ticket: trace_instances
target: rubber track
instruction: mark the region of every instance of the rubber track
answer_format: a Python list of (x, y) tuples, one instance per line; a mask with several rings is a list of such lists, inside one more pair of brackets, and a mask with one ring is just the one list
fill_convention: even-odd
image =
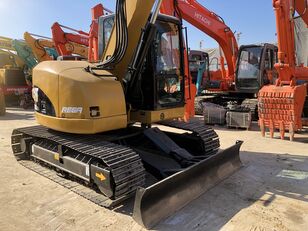
[(122, 202), (124, 200), (133, 195), (133, 194), (120, 198), (116, 200), (112, 200), (100, 193), (98, 193), (94, 190), (78, 182), (67, 179), (59, 175), (58, 173), (51, 169), (44, 167), (40, 164), (29, 160), (20, 160), (19, 163), (23, 166), (47, 178), (79, 195), (92, 202), (100, 206), (111, 208)]
[(186, 123), (181, 121), (175, 120), (170, 120), (168, 121), (164, 121), (157, 124), (159, 124), (179, 129), (186, 130), (192, 132), (195, 136), (200, 136), (204, 143), (204, 148), (205, 152), (204, 154), (209, 156), (217, 153), (219, 149), (220, 145), (219, 138), (216, 132), (210, 127), (205, 125), (203, 122), (199, 121), (193, 121)]
[[(12, 147), (17, 159), (21, 149), (19, 144), (22, 137), (32, 137), (38, 141), (43, 140), (54, 143), (56, 143), (73, 150), (83, 157), (94, 158), (104, 164), (111, 172), (116, 186), (115, 189), (115, 199), (112, 200), (100, 193), (95, 192), (94, 190), (75, 182), (77, 186), (71, 187), (72, 180), (65, 180), (56, 174), (51, 174), (52, 170), (41, 167), (37, 167), (39, 165), (26, 160), (22, 160), (21, 164), (30, 169), (58, 183), (91, 201), (102, 206), (111, 207), (129, 197), (133, 194), (138, 186), (144, 186), (145, 182), (145, 171), (140, 157), (135, 151), (128, 147), (104, 141), (100, 135), (75, 135), (52, 131), (42, 126), (32, 126), (34, 127), (21, 128), (14, 130), (12, 136)], [(46, 176), (45, 171), (49, 173)], [(60, 177), (63, 181), (58, 179)]]

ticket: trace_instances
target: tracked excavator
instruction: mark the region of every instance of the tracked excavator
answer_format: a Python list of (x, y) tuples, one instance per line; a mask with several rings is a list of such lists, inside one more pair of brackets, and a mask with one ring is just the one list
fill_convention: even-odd
[(30, 48), (22, 41), (4, 37), (0, 37), (0, 78), (0, 115), (4, 115), (6, 110), (6, 105), (19, 105), (24, 107), (28, 107), (31, 103), (29, 97), (31, 98), (31, 86), (27, 83), (25, 73), (28, 69), (35, 61), (32, 53)]
[(224, 150), (219, 150), (219, 138), (213, 129), (198, 121), (186, 123), (176, 119), (183, 117), (185, 104), (183, 37), (181, 21), (174, 17), (158, 13), (163, 0), (129, 0), (117, 0), (114, 25), (101, 62), (97, 64), (84, 61), (48, 61), (39, 63), (33, 70), (33, 97), (35, 101), (35, 118), (40, 125), (15, 129), (12, 133), (12, 150), (20, 164), (56, 182), (101, 206), (114, 207), (131, 197), (135, 196), (133, 216), (138, 223), (148, 228), (152, 227), (161, 220), (169, 216), (231, 174), (240, 167), (239, 151), (242, 141)]
[(9, 77), (9, 72), (11, 73), (15, 71), (16, 70), (22, 70), (23, 66), (25, 65), (21, 58), (17, 56), (16, 52), (12, 45), (12, 39), (6, 37), (0, 36), (0, 116), (1, 116), (5, 115), (6, 111), (6, 98), (8, 94), (6, 90), (6, 88), (9, 84), (11, 85)]
[[(161, 12), (170, 15), (174, 15), (181, 20), (183, 19), (215, 40), (220, 45), (220, 71), (205, 71), (206, 75), (204, 80), (199, 82), (195, 104), (195, 110), (197, 114), (202, 114), (203, 110), (202, 102), (207, 101), (224, 106), (230, 101), (249, 106), (256, 119), (257, 119), (257, 101), (256, 97), (259, 90), (265, 85), (273, 83), (277, 76), (274, 65), (277, 55), (277, 47), (271, 44), (251, 45), (242, 45), (239, 50), (236, 39), (232, 30), (227, 26), (222, 17), (211, 11), (199, 3), (195, 0), (179, 0), (175, 1), (169, 0), (164, 0), (162, 7)], [(225, 61), (227, 65), (227, 70), (225, 67)], [(203, 60), (206, 62), (209, 60)]]
[(294, 138), (295, 132), (302, 128), (303, 124), (302, 118), (303, 112), (308, 111), (307, 102), (307, 87), (308, 77), (307, 56), (308, 42), (307, 38), (308, 30), (308, 4), (307, 0), (273, 0), (273, 6), (276, 17), (276, 21), (278, 44), (278, 59), (274, 66), (278, 73), (278, 78), (275, 83), (264, 87), (260, 90), (258, 96), (259, 114), (260, 118), (259, 123), (262, 135), (265, 136), (266, 129), (269, 129), (271, 138), (273, 137), (275, 130), (279, 130), (281, 139), (284, 139), (285, 132), (289, 131), (289, 135), (291, 142)]

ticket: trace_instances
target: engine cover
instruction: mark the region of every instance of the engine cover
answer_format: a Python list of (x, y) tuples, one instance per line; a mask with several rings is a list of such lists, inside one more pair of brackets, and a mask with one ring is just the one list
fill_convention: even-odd
[[(100, 77), (96, 76), (84, 70), (91, 64), (85, 61), (47, 61), (41, 63), (34, 68), (33, 75), (34, 94), (39, 94), (34, 96), (36, 107), (36, 119), (42, 125), (58, 131), (73, 133), (90, 134), (113, 130), (123, 128), (127, 126), (127, 116), (123, 89), (121, 84), (113, 75), (106, 71), (100, 71)], [(49, 110), (43, 110), (46, 105), (52, 109)], [(47, 113), (51, 111), (54, 113)]]

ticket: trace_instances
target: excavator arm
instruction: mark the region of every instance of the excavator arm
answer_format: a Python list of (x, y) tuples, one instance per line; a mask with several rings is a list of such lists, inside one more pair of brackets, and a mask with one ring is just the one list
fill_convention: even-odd
[[(64, 56), (68, 56), (73, 54), (73, 50), (71, 49), (67, 49), (67, 44), (71, 43), (72, 42), (76, 44), (80, 44), (81, 46), (88, 47), (89, 45), (89, 34), (85, 32), (61, 25), (57, 22), (51, 26), (53, 40), (55, 44), (55, 46), (59, 55)], [(77, 33), (68, 33), (64, 32), (62, 28), (65, 28), (73, 31)]]
[(30, 47), (22, 40), (18, 40), (0, 36), (0, 49), (13, 57), (16, 63), (15, 63), (17, 67), (23, 68), (25, 64), (28, 68), (32, 69), (36, 64), (37, 63)]
[(270, 136), (273, 137), (275, 129), (280, 129), (280, 136), (283, 140), (286, 131), (289, 131), (291, 142), (294, 138), (295, 131), (302, 128), (302, 120), (301, 118), (305, 100), (307, 93), (307, 88), (304, 83), (308, 81), (308, 67), (297, 63), (296, 59), (295, 36), (296, 31), (295, 24), (295, 15), (296, 11), (305, 24), (308, 25), (308, 5), (307, 0), (272, 0), (276, 18), (276, 22), (278, 45), (278, 62), (274, 65), (278, 73), (278, 79), (275, 85), (263, 87), (260, 91), (258, 96), (259, 112), (259, 123), (262, 135), (265, 136), (265, 128), (268, 127), (270, 131)]
[[(31, 48), (34, 54), (40, 63), (42, 61), (52, 60), (56, 59), (58, 56), (58, 52), (57, 54), (55, 43), (49, 38), (43, 36), (32, 34), (25, 32), (24, 34), (24, 38), (27, 43)], [(88, 48), (83, 45), (77, 44), (79, 43), (70, 42), (65, 44), (66, 52), (79, 55), (82, 57), (87, 57), (88, 55)]]
[(23, 60), (29, 70), (31, 70), (37, 65), (37, 61), (34, 56), (31, 49), (25, 42), (26, 41), (18, 40), (13, 40), (12, 43), (12, 45), (16, 51), (18, 56)]
[(279, 74), (279, 82), (289, 82), (294, 79), (308, 80), (308, 68), (298, 66), (296, 63), (295, 35), (294, 15), (296, 11), (306, 24), (308, 26), (308, 11), (307, 4), (308, 4), (306, 0), (299, 0), (295, 1), (287, 0), (273, 0), (273, 4), (276, 16), (277, 37), (278, 41), (278, 62), (275, 66)]
[(12, 50), (14, 51), (15, 50), (13, 46), (12, 47), (12, 43), (13, 39), (1, 36), (0, 37), (0, 49), (11, 50), (12, 52)]
[(294, 7), (297, 12), (299, 15), (303, 20), (306, 24), (307, 26), (308, 24), (308, 4), (307, 0), (296, 0), (295, 3), (295, 7)]
[[(24, 34), (24, 38), (26, 42), (31, 48), (34, 55), (39, 62), (44, 61), (52, 60), (58, 56), (57, 51), (56, 53), (54, 42), (53, 42), (49, 39), (45, 37), (32, 34), (25, 32)], [(35, 38), (35, 37), (39, 37), (40, 38)]]
[[(54, 43), (59, 54), (63, 56), (69, 56), (73, 54), (78, 54), (83, 57), (88, 59), (90, 61), (99, 61), (98, 52), (98, 21), (99, 17), (103, 15), (109, 13), (113, 12), (104, 7), (101, 3), (91, 9), (92, 15), (92, 21), (89, 33), (85, 32), (81, 30), (76, 30), (72, 28), (65, 26), (61, 25), (57, 22), (52, 25), (51, 29)], [(64, 28), (74, 32), (75, 33), (67, 33), (61, 28)], [(66, 45), (69, 44), (70, 46)], [(85, 49), (88, 48), (88, 50)]]

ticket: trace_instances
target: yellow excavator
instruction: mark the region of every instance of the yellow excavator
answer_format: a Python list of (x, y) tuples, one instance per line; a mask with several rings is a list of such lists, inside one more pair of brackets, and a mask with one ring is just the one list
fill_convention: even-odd
[(22, 107), (27, 108), (31, 104), (31, 100), (27, 100), (31, 97), (31, 86), (28, 85), (25, 75), (25, 73), (33, 62), (31, 50), (28, 49), (23, 41), (0, 36), (0, 116), (5, 115), (6, 108), (6, 104), (24, 106)]
[(15, 129), (12, 133), (12, 149), (17, 160), (24, 166), (56, 182), (99, 205), (107, 207), (114, 207), (131, 197), (135, 196), (133, 216), (138, 223), (148, 228), (152, 227), (161, 220), (169, 216), (231, 174), (241, 166), (239, 151), (242, 141), (224, 150), (219, 150), (219, 139), (214, 130), (199, 121), (186, 123), (177, 119), (184, 116), (185, 99), (184, 46), (181, 21), (174, 17), (158, 14), (162, 0), (117, 0), (114, 25), (101, 62), (95, 64), (84, 61), (48, 61), (39, 63), (33, 70), (33, 94), (36, 120), (41, 125)]
[(13, 39), (1, 36), (0, 37), (0, 67), (3, 68), (3, 67), (8, 65), (18, 67), (23, 68), (25, 64), (23, 60), (16, 54), (15, 49), (12, 44)]
[(14, 49), (12, 45), (12, 39), (6, 37), (0, 36), (0, 116), (1, 116), (5, 115), (6, 111), (5, 96), (4, 91), (2, 87), (4, 85), (5, 77), (5, 70), (9, 68), (18, 67), (23, 67), (25, 64), (16, 54), (11, 51), (14, 50)]

